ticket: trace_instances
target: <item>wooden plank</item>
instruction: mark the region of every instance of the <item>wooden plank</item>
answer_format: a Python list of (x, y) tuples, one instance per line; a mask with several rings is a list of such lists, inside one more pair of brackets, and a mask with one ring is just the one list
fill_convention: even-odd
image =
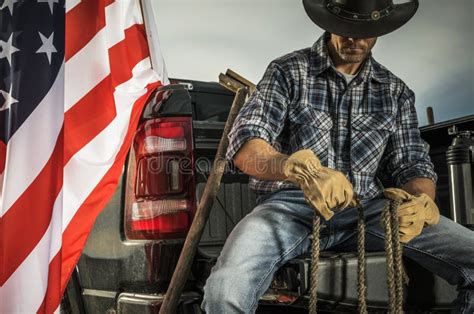
[(247, 87), (238, 81), (226, 75), (221, 73), (219, 76), (219, 83), (226, 88), (235, 93), (236, 93), (239, 88), (243, 88)]

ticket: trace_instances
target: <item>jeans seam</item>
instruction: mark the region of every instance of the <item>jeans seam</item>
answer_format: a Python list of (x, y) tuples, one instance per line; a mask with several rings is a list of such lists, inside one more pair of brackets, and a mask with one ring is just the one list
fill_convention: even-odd
[[(439, 260), (453, 267), (459, 271), (468, 281), (468, 285), (472, 285), (473, 281), (470, 275), (465, 272), (462, 268), (455, 264), (438, 255), (436, 255), (428, 251), (422, 250), (419, 249), (413, 246), (405, 244), (403, 247), (417, 252), (423, 254), (427, 255), (431, 257)], [(384, 237), (370, 230), (365, 231), (381, 239), (385, 239)]]
[(253, 297), (253, 301), (251, 305), (248, 309), (250, 310), (251, 309), (255, 306), (258, 301), (256, 297), (257, 292), (261, 287), (262, 286), (264, 281), (266, 280), (278, 263), (291, 253), (292, 253), (295, 248), (300, 244), (308, 237), (310, 233), (307, 233), (299, 238), (293, 245), (276, 260), (273, 262), (269, 269), (262, 278), (255, 288), (252, 293)]

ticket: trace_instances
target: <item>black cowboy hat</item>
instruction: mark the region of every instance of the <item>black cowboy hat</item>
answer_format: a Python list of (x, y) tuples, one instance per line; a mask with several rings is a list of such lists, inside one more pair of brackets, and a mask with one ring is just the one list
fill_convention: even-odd
[(412, 0), (408, 2), (399, 4), (394, 4), (392, 0), (303, 0), (304, 7), (311, 20), (325, 30), (331, 33), (346, 37), (357, 38), (366, 38), (382, 36), (397, 29), (406, 23), (415, 13), (418, 7), (418, 0)]

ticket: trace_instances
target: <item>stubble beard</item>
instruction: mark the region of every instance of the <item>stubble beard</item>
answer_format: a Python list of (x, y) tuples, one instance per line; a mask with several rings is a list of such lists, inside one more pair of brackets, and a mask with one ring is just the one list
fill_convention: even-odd
[(336, 51), (339, 57), (344, 61), (348, 63), (358, 63), (362, 62), (366, 58), (370, 51), (365, 47), (356, 47), (362, 49), (363, 51), (359, 53), (351, 53), (345, 52), (349, 50), (350, 49), (343, 47), (341, 48)]

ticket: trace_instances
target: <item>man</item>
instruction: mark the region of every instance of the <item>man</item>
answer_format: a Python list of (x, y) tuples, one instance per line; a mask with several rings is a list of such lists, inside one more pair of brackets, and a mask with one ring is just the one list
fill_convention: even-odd
[[(232, 231), (205, 286), (203, 309), (208, 313), (250, 313), (255, 311), (259, 299), (269, 286), (275, 271), (287, 261), (310, 250), (311, 225), (314, 214), (324, 217), (320, 237), (321, 250), (356, 251), (357, 245), (355, 195), (362, 201), (366, 222), (366, 250), (384, 251), (384, 232), (380, 224), (381, 211), (388, 199), (399, 199), (403, 201), (397, 212), (404, 255), (459, 287), (459, 295), (453, 306), (456, 313), (474, 313), (474, 232), (440, 216), (434, 201), (436, 176), (425, 144), (420, 137), (414, 104), (415, 94), (397, 77), (372, 58), (371, 51), (378, 37), (399, 28), (413, 16), (419, 6), (417, 1), (395, 5), (389, 0), (303, 0), (304, 6), (310, 18), (327, 32), (311, 47), (288, 54), (271, 62), (257, 88), (239, 114), (229, 135), (228, 159), (250, 176), (250, 187), (258, 193), (257, 205)], [(395, 187), (384, 191), (380, 180), (382, 176), (391, 178)]]

